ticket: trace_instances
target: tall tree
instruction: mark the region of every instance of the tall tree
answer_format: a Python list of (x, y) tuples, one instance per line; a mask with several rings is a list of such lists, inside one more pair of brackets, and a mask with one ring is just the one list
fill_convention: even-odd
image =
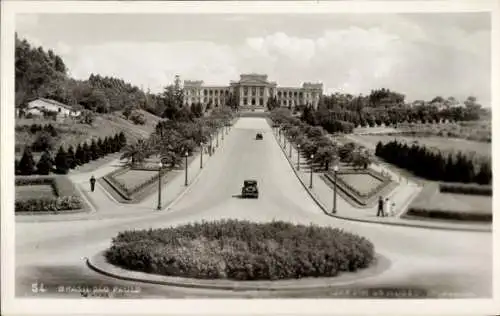
[(30, 147), (26, 147), (24, 151), (23, 155), (19, 163), (19, 173), (22, 175), (30, 175), (34, 173), (35, 169), (35, 164), (32, 153)]
[(67, 154), (63, 147), (64, 146), (60, 146), (58, 153), (56, 154), (55, 161), (56, 172), (60, 174), (67, 174), (69, 170), (69, 162), (68, 164)]
[(41, 175), (48, 175), (52, 170), (52, 159), (50, 155), (46, 150), (41, 156), (37, 164), (37, 173)]

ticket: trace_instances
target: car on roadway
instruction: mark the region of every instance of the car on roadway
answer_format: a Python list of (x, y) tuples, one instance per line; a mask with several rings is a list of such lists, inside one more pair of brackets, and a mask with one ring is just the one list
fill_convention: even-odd
[(245, 180), (242, 188), (242, 192), (241, 197), (244, 198), (258, 198), (259, 194), (257, 182), (256, 180)]
[(263, 137), (262, 133), (257, 133), (256, 136), (256, 140), (262, 140), (263, 138)]

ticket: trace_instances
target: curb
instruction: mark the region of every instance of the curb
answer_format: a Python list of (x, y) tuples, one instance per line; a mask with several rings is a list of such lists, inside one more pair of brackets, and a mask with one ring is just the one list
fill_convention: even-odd
[(269, 281), (240, 281), (224, 279), (200, 279), (161, 275), (129, 270), (108, 263), (104, 255), (105, 251), (102, 251), (90, 258), (85, 258), (87, 266), (92, 270), (98, 273), (111, 277), (124, 280), (167, 286), (197, 289), (218, 290), (222, 290), (239, 292), (250, 291), (300, 291), (316, 289), (324, 289), (349, 285), (377, 277), (387, 271), (391, 266), (391, 261), (387, 258), (377, 253), (373, 263), (370, 267), (354, 272), (341, 272), (337, 277), (328, 277), (296, 279)]
[(282, 151), (285, 157), (289, 163), (291, 168), (302, 185), (314, 201), (326, 215), (335, 218), (352, 221), (385, 225), (399, 226), (403, 226), (415, 228), (423, 228), (441, 230), (461, 231), (470, 232), (492, 232), (492, 228), (477, 228), (451, 227), (431, 225), (421, 225), (412, 223), (392, 222), (383, 222), (357, 218), (336, 215), (331, 213), (327, 209), (311, 191), (298, 174), (297, 170), (294, 168), (293, 164), (288, 157), (284, 151), (284, 149), (279, 142), (276, 135), (273, 130), (274, 137), (278, 145)]

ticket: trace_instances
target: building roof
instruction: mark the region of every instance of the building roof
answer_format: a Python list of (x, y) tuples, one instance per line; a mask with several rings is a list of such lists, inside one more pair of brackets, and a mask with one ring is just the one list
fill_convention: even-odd
[(41, 101), (54, 105), (62, 107), (72, 111), (74, 111), (73, 107), (62, 103), (51, 99), (41, 98), (39, 98), (30, 102), (29, 103), (40, 100)]

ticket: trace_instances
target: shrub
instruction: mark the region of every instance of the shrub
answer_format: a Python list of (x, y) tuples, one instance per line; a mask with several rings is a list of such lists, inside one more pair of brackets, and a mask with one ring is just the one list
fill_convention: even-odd
[(129, 118), (134, 124), (139, 125), (144, 125), (146, 122), (144, 115), (142, 113), (134, 111), (130, 116)]
[(29, 147), (26, 147), (24, 151), (23, 155), (19, 163), (18, 168), (19, 174), (24, 175), (30, 175), (34, 173), (35, 169), (35, 164), (32, 153)]
[(76, 196), (62, 196), (64, 197), (50, 198), (39, 199), (17, 200), (15, 202), (15, 212), (53, 212), (78, 209), (82, 208), (82, 203), (80, 198)]
[(56, 172), (60, 174), (67, 174), (70, 166), (69, 165), (67, 157), (67, 154), (63, 147), (61, 146), (55, 158), (55, 160)]
[(49, 153), (48, 152), (44, 152), (40, 158), (38, 163), (37, 164), (37, 173), (41, 175), (48, 175), (52, 170), (52, 160)]
[(53, 149), (54, 145), (54, 141), (52, 137), (48, 132), (44, 131), (43, 131), (38, 134), (38, 135), (32, 144), (32, 147), (33, 151), (37, 152), (50, 151)]
[(295, 225), (279, 221), (268, 223), (253, 223), (246, 221), (224, 220), (222, 221), (196, 223), (172, 228), (121, 232), (112, 240), (112, 246), (106, 251), (106, 258), (111, 263), (129, 269), (159, 274), (206, 279), (266, 280), (289, 279), (307, 277), (332, 277), (343, 271), (354, 271), (368, 267), (374, 258), (374, 245), (364, 238), (338, 229), (314, 226)]

